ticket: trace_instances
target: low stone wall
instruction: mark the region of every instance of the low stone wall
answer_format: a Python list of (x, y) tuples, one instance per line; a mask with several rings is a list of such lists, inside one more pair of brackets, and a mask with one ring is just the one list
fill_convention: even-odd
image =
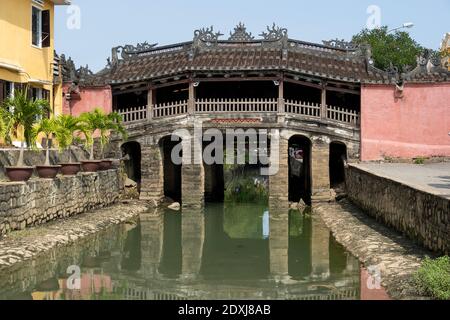
[(413, 188), (404, 184), (350, 165), (346, 170), (346, 189), (350, 200), (378, 220), (403, 233), (420, 244), (434, 251), (447, 254), (450, 252), (450, 200), (435, 194)]
[(94, 173), (80, 173), (76, 176), (61, 176), (54, 180), (44, 179), (34, 179), (27, 182), (0, 182), (0, 236), (15, 230), (22, 230), (28, 227), (45, 223), (59, 218), (63, 218), (110, 205), (118, 201), (120, 193), (120, 175), (117, 169)]

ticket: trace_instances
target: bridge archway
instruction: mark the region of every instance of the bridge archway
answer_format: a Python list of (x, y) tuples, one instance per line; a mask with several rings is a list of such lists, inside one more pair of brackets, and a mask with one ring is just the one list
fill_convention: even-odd
[(128, 159), (124, 161), (125, 167), (125, 172), (128, 178), (136, 182), (137, 184), (138, 192), (140, 192), (141, 186), (142, 175), (141, 170), (141, 158), (142, 160), (141, 151), (141, 146), (138, 142), (134, 141), (130, 141), (123, 144), (121, 148), (123, 156), (127, 156), (128, 154)]
[(163, 174), (164, 196), (168, 197), (177, 202), (181, 202), (182, 198), (182, 164), (175, 164), (172, 160), (172, 150), (182, 141), (172, 141), (172, 136), (163, 136), (159, 141), (159, 145), (161, 153), (163, 166)]
[(312, 143), (310, 139), (302, 135), (294, 135), (289, 140), (288, 149), (289, 182), (289, 201), (296, 202), (302, 200), (307, 204), (311, 204), (311, 159)]
[(337, 187), (345, 182), (345, 164), (347, 161), (347, 145), (341, 142), (335, 141), (330, 143), (329, 162), (329, 166), (330, 186), (333, 188)]

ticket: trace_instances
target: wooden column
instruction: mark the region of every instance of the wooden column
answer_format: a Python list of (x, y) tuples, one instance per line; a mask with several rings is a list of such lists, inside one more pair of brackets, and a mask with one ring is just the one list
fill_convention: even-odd
[(283, 114), (285, 113), (285, 109), (284, 90), (284, 82), (282, 78), (281, 78), (279, 82), (278, 91), (278, 112), (279, 114)]
[(327, 92), (326, 87), (327, 83), (325, 82), (323, 82), (322, 86), (321, 103), (321, 119), (327, 119), (327, 101), (326, 96), (327, 98)]
[(154, 93), (152, 88), (150, 88), (148, 89), (147, 100), (147, 120), (150, 121), (153, 117), (153, 113), (154, 97)]
[(195, 90), (194, 83), (195, 82), (191, 81), (189, 83), (189, 92), (188, 109), (188, 113), (189, 115), (193, 115), (195, 112)]

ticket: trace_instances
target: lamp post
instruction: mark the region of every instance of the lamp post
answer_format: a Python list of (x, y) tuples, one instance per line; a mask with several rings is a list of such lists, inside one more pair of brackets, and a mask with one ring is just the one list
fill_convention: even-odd
[(389, 30), (388, 33), (389, 33), (402, 29), (406, 29), (406, 28), (410, 29), (410, 28), (414, 27), (414, 23), (410, 22), (405, 22), (407, 23), (403, 23), (402, 26)]

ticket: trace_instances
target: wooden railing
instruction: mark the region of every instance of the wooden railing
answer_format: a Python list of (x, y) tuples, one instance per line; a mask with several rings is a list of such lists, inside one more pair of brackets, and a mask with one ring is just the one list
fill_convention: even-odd
[(155, 118), (160, 118), (186, 114), (188, 111), (188, 103), (185, 99), (185, 101), (174, 102), (170, 103), (164, 103), (156, 105), (153, 106), (152, 111), (152, 117)]
[(122, 117), (124, 123), (130, 123), (142, 121), (147, 119), (147, 106), (143, 106), (139, 107), (135, 107), (127, 109), (123, 111), (119, 111), (119, 113)]
[(268, 113), (276, 113), (278, 110), (278, 99), (198, 99), (195, 103), (195, 112), (198, 113), (261, 113), (259, 112)]
[(331, 106), (327, 106), (327, 119), (334, 121), (353, 124), (354, 125), (358, 125), (359, 123), (359, 115), (357, 111), (349, 110), (344, 108)]
[(305, 102), (299, 102), (290, 100), (286, 100), (285, 105), (285, 112), (289, 114), (299, 115), (314, 118), (320, 118), (321, 114), (321, 104), (319, 103)]
[(275, 113), (282, 112), (282, 107), (280, 110), (280, 102), (284, 103), (284, 112), (289, 115), (320, 120), (319, 119), (358, 126), (360, 122), (359, 112), (340, 107), (327, 106), (325, 112), (320, 103), (292, 101), (292, 100), (281, 101), (277, 99), (196, 99), (192, 106), (193, 110), (189, 112), (189, 102), (185, 100), (177, 102), (164, 103), (151, 106), (134, 107), (123, 111), (119, 111), (123, 118), (124, 123), (133, 123), (141, 121), (150, 121), (152, 117), (154, 119), (168, 118), (180, 115), (185, 115), (189, 113), (200, 114), (215, 114), (238, 113)]

